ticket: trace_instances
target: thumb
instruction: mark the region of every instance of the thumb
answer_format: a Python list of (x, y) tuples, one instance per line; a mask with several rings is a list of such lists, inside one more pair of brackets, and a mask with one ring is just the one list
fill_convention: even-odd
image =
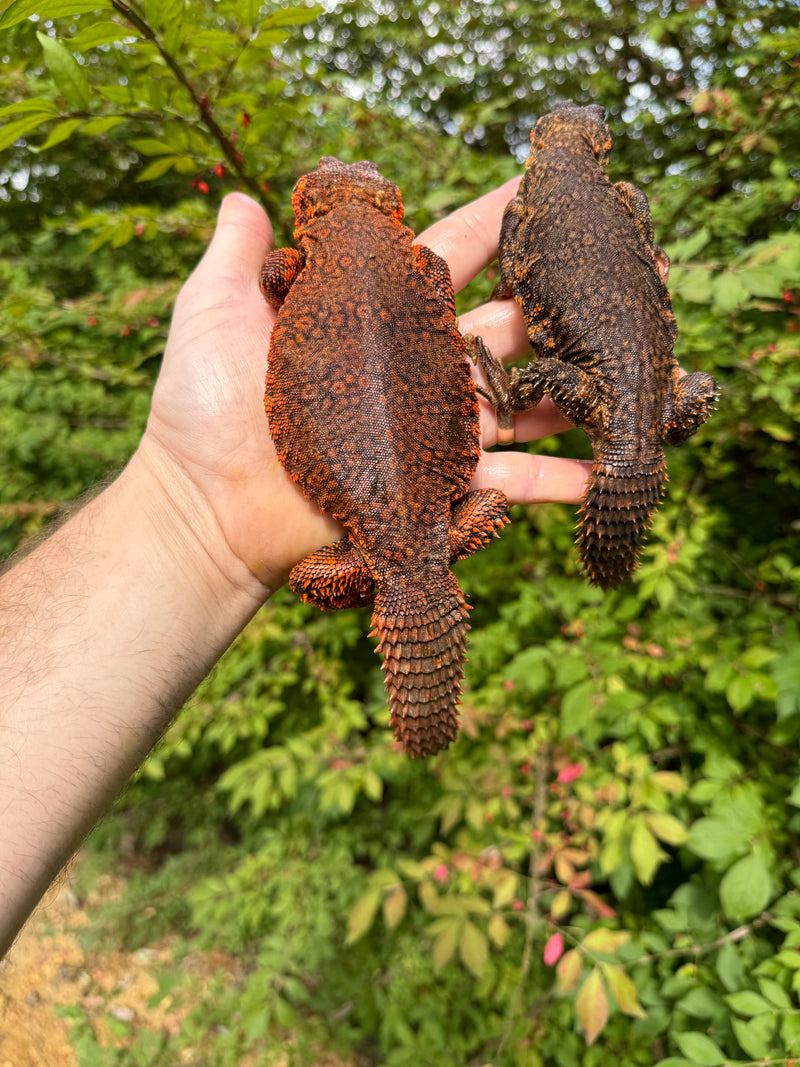
[(210, 244), (198, 266), (196, 273), (204, 275), (211, 273), (217, 277), (224, 276), (245, 285), (257, 279), (262, 262), (274, 243), (273, 231), (268, 217), (263, 209), (256, 201), (242, 193), (230, 193), (221, 202), (215, 231)]

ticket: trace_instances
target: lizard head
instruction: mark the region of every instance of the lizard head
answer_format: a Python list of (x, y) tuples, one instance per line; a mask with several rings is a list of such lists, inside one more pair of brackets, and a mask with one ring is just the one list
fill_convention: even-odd
[(588, 147), (601, 166), (605, 167), (608, 153), (613, 143), (613, 137), (606, 121), (605, 110), (601, 105), (577, 106), (570, 100), (557, 102), (552, 112), (540, 117), (531, 131), (531, 143), (533, 151), (560, 146), (571, 146), (582, 143)]
[(294, 187), (292, 201), (296, 225), (296, 238), (305, 233), (309, 224), (339, 206), (358, 202), (375, 208), (398, 222), (402, 219), (404, 210), (400, 189), (381, 175), (376, 165), (368, 160), (348, 165), (333, 157), (322, 157), (317, 170), (300, 178)]

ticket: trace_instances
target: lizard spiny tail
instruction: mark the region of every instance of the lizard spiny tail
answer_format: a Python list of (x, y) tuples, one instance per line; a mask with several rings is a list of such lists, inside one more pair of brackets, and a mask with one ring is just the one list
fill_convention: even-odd
[(446, 747), (456, 736), (458, 727), (457, 704), (465, 656), (468, 606), (454, 576), (447, 570), (433, 580), (410, 584), (399, 579), (376, 591), (372, 635), (378, 637), (377, 651), (382, 654), (392, 725), (397, 739), (410, 756), (425, 757)]
[(652, 460), (632, 465), (629, 460), (621, 463), (596, 457), (581, 505), (581, 521), (579, 525), (577, 541), (581, 560), (588, 579), (601, 588), (613, 588), (631, 576), (637, 565), (638, 550), (644, 534), (661, 499), (666, 479), (666, 464), (663, 453)]

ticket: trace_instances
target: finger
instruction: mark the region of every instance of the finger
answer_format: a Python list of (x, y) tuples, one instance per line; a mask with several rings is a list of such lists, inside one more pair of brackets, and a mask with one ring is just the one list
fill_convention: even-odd
[(207, 250), (197, 269), (198, 273), (212, 272), (216, 275), (222, 275), (250, 284), (257, 283), (260, 268), (266, 254), (273, 247), (274, 240), (272, 227), (264, 210), (255, 200), (241, 193), (232, 193), (223, 198), (214, 234)]
[(511, 504), (532, 504), (548, 502), (575, 504), (579, 503), (584, 493), (592, 462), (557, 457), (535, 456), (520, 452), (510, 452), (485, 454), (481, 458), (470, 488), (495, 488), (503, 491)]
[[(535, 407), (528, 411), (522, 412), (513, 416), (513, 426), (514, 440), (519, 443), (537, 440), (572, 429), (573, 425), (561, 413), (550, 398), (546, 395)], [(481, 436), (482, 446), (486, 449), (497, 444), (498, 431), (496, 414), (490, 403), (483, 398), (479, 397), (482, 431)]]
[(516, 192), (520, 179), (514, 178), (491, 192), (481, 197), (432, 225), (416, 238), (416, 242), (426, 245), (447, 261), (450, 268), (454, 288), (457, 292), (497, 256), (501, 219), (506, 206)]

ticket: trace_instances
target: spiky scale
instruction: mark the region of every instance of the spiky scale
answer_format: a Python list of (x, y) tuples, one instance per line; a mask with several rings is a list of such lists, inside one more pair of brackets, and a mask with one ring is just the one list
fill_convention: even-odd
[(264, 298), (280, 309), (271, 340), (265, 402), (271, 432), (280, 461), (306, 495), (345, 526), (347, 538), (314, 553), (294, 568), (289, 582), (298, 594), (322, 607), (337, 608), (374, 601), (373, 626), (385, 672), (392, 723), (397, 738), (411, 756), (427, 756), (447, 746), (457, 734), (457, 703), (465, 654), (468, 606), (448, 565), (488, 543), (505, 522), (506, 498), (496, 490), (467, 491), (479, 456), (478, 409), (463, 342), (456, 325), (453, 290), (446, 264), (430, 250), (412, 244), (414, 234), (402, 225), (403, 206), (399, 190), (366, 161), (349, 166), (325, 157), (316, 171), (298, 180), (293, 196), (298, 249), (283, 249), (268, 255), (261, 273)]

